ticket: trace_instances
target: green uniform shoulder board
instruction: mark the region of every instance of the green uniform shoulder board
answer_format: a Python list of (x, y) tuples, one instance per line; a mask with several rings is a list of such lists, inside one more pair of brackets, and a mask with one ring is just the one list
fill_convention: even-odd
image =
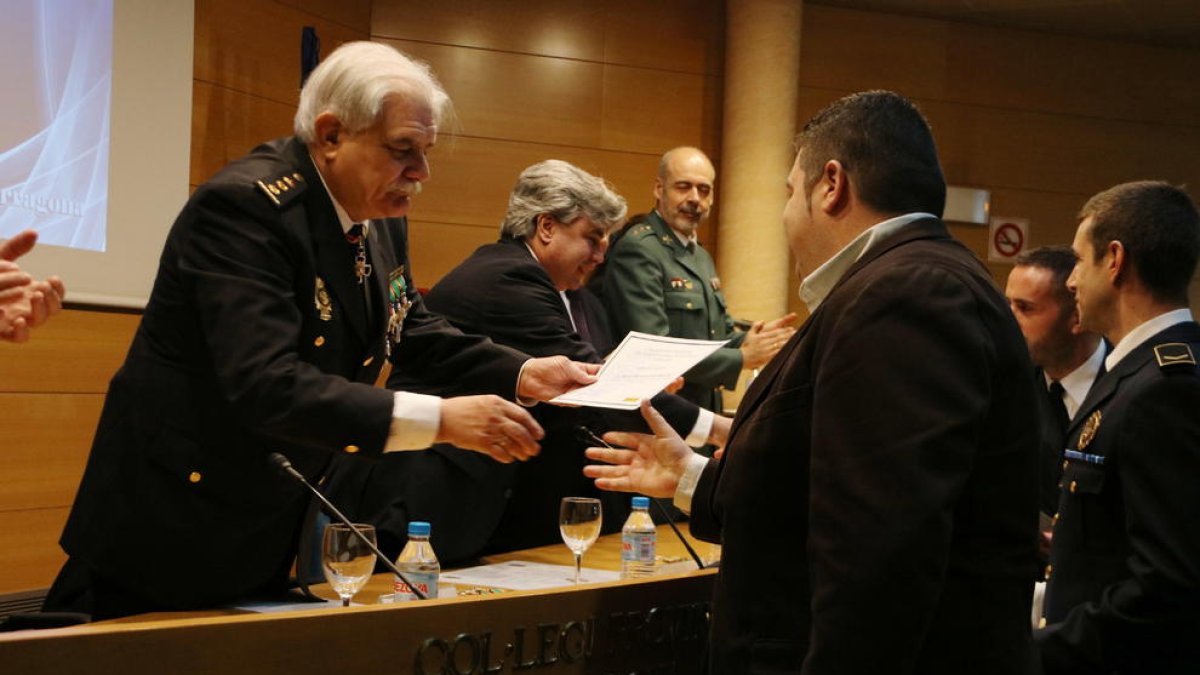
[(1190, 346), (1186, 343), (1163, 343), (1153, 347), (1158, 366), (1162, 369), (1178, 366), (1196, 366), (1196, 361)]
[(653, 233), (653, 228), (651, 224), (647, 223), (641, 223), (632, 227), (627, 234), (627, 236), (642, 237)]
[(303, 192), (306, 187), (306, 182), (300, 172), (294, 172), (280, 176), (255, 180), (256, 186), (272, 203), (281, 208), (285, 206), (296, 197)]

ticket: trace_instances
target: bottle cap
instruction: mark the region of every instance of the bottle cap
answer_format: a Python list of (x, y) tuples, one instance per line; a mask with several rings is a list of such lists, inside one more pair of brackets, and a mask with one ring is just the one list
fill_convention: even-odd
[(408, 525), (408, 536), (430, 536), (431, 527), (429, 522), (421, 521), (410, 521)]
[(635, 508), (649, 508), (649, 498), (642, 496), (636, 496), (632, 498), (632, 506)]

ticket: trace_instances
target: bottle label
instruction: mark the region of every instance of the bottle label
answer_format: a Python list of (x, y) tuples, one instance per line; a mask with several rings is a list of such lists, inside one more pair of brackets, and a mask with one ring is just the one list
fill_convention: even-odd
[[(429, 599), (436, 598), (438, 593), (438, 582), (439, 574), (435, 572), (405, 572), (405, 577)], [(393, 599), (396, 603), (418, 599), (409, 586), (398, 578), (394, 578), (394, 595)]]
[(648, 532), (622, 532), (622, 560), (627, 561), (651, 564), (655, 563), (656, 545), (656, 532), (652, 530)]

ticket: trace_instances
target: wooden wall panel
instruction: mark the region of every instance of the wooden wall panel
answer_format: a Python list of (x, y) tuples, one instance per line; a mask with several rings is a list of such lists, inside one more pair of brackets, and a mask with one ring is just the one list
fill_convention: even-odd
[(83, 470), (104, 399), (104, 394), (0, 394), (0, 428), (6, 429), (4, 452), (0, 454), (0, 512), (66, 506), (71, 504)]
[(718, 75), (723, 71), (724, 51), (724, 2), (686, 0), (657, 0), (649, 3), (642, 0), (605, 0), (605, 51), (604, 60), (608, 63), (639, 66), (658, 70), (697, 74)]
[[(520, 171), (532, 164), (547, 159), (559, 159), (570, 162), (609, 181), (628, 202), (631, 213), (645, 211), (653, 206), (652, 188), (658, 161), (658, 155), (615, 152), (569, 146), (535, 144), (485, 138), (452, 137), (443, 139), (431, 156), (432, 176), (422, 193), (414, 202), (410, 216), (415, 220), (474, 225), (497, 231), (505, 210), (509, 193)], [(707, 230), (700, 232), (703, 241)]]
[(489, 51), (534, 54), (589, 61), (602, 61), (604, 56), (604, 33), (597, 29), (604, 17), (603, 3), (563, 2), (559, 0), (527, 0), (498, 2), (494, 0), (442, 0), (438, 2), (417, 3), (394, 0), (374, 0), (371, 33), (375, 38), (417, 41)]
[(575, 60), (402, 41), (386, 41), (400, 50), (429, 63), (454, 102), (458, 124), (447, 131), (469, 136), (595, 147), (600, 139), (603, 85), (603, 64)]
[(409, 242), (415, 283), (419, 289), (429, 289), (448, 272), (470, 255), (479, 246), (496, 241), (498, 237), (498, 227), (409, 220)]
[(490, 51), (547, 56), (613, 64), (631, 65), (684, 73), (718, 74), (722, 64), (724, 12), (722, 2), (686, 0), (603, 0), (599, 2), (563, 2), (559, 0), (530, 0), (499, 2), (495, 0), (446, 0), (436, 3), (407, 3), (396, 0), (376, 0), (372, 20), (376, 38), (425, 42)]
[[(269, 0), (196, 0), (196, 34), (194, 75), (196, 79), (217, 84), (294, 106), (299, 92), (301, 29), (307, 25), (315, 26), (321, 41), (322, 55), (326, 55), (343, 42), (367, 38), (366, 30), (357, 30), (296, 8)], [(318, 3), (319, 9), (331, 3)]]
[[(810, 5), (805, 10), (798, 126), (827, 103), (854, 91), (886, 87), (913, 98), (930, 120), (949, 183), (991, 190), (993, 215), (1030, 219), (1030, 245), (1069, 244), (1075, 232), (1077, 211), (1091, 194), (1120, 182), (1143, 178), (1162, 178), (1178, 184), (1200, 185), (1200, 90), (1193, 85), (1200, 66), (1200, 51), (1164, 48)], [(987, 251), (987, 227), (952, 225), (952, 232), (984, 259)], [(994, 278), (1003, 286), (1011, 266), (989, 262)], [(799, 299), (792, 299), (792, 309), (805, 313)], [(792, 298), (799, 282), (792, 280)]]
[(372, 5), (371, 0), (276, 0), (279, 4), (340, 24), (358, 33), (370, 33)]
[(190, 169), (190, 180), (193, 187), (200, 185), (228, 163), (242, 156), (263, 141), (292, 134), (295, 106), (279, 102), (197, 80), (193, 88), (192, 151)]
[(4, 575), (0, 579), (0, 593), (17, 592), (48, 588), (66, 558), (58, 545), (58, 540), (64, 526), (68, 512), (66, 507), (19, 511), (0, 511), (0, 561), (3, 565)]
[(604, 87), (605, 114), (602, 147), (614, 149), (625, 149), (659, 156), (667, 150), (680, 145), (694, 145), (700, 147), (715, 160), (719, 158), (720, 109), (719, 95), (720, 81), (717, 77), (682, 73), (668, 73), (641, 68), (610, 66), (605, 68)]
[[(111, 377), (123, 360), (137, 325), (139, 317), (135, 314), (120, 312), (104, 312), (68, 309), (37, 330), (29, 342), (19, 345), (0, 342), (0, 393), (105, 393)], [(68, 299), (70, 279), (67, 275)]]
[(998, 105), (1023, 110), (1036, 110), (1079, 116), (1195, 126), (1199, 123), (1194, 112), (1200, 109), (1200, 89), (1197, 85), (1197, 75), (1200, 71), (1200, 51), (1162, 48), (1130, 43), (1114, 43), (1090, 39), (962, 24), (954, 26), (947, 39), (947, 96), (953, 100), (982, 105)]

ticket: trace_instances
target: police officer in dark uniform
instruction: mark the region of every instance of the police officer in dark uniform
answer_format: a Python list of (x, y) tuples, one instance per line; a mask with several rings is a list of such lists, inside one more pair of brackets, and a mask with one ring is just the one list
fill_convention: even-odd
[[(335, 452), (366, 455), (421, 448), (441, 440), (511, 462), (537, 453), (541, 429), (527, 411), (504, 398), (547, 399), (589, 378), (589, 368), (565, 359), (534, 359), (459, 331), (425, 310), (410, 278), (404, 214), (429, 172), (426, 157), (448, 98), (426, 67), (383, 45), (363, 42), (343, 45), (312, 73), (301, 94), (295, 137), (264, 144), (196, 189), (168, 235), (154, 288), (126, 360), (111, 382), (87, 467), (60, 543), (70, 557), (48, 595), (45, 609), (83, 611), (98, 619), (151, 611), (209, 607), (284, 591), (309, 497), (302, 488), (276, 472), (266, 458), (278, 450), (313, 482), (322, 477)], [(372, 387), (385, 360), (420, 377), (455, 382), (450, 399)]]
[(1043, 617), (1036, 635), (1046, 673), (1150, 673), (1166, 675), (1200, 672), (1200, 366), (1200, 329), (1188, 308), (1187, 290), (1200, 254), (1200, 222), (1195, 205), (1183, 191), (1160, 181), (1121, 184), (1095, 196), (1084, 206), (1073, 246), (1078, 260), (1068, 284), (1076, 294), (1082, 327), (1102, 333), (1114, 346), (1106, 361), (1108, 372), (1092, 389), (1069, 426), (1059, 506), (1055, 521)]

